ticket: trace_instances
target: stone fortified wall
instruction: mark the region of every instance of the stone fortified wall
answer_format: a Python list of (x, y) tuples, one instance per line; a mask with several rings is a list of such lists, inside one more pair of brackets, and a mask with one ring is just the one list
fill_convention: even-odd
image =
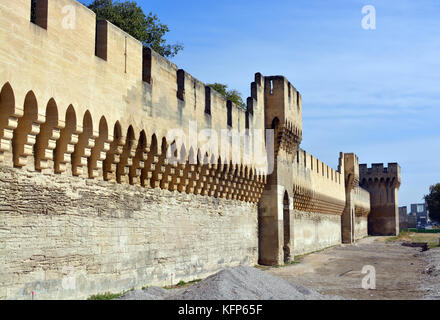
[(312, 251), (340, 243), (341, 228), (340, 217), (345, 206), (345, 187), (340, 174), (300, 148), (300, 144), (302, 140), (302, 108), (300, 96), (294, 95), (296, 91), (287, 79), (282, 76), (265, 77), (265, 123), (266, 129), (273, 129), (275, 137), (273, 171), (269, 176), (259, 203), (259, 263), (264, 264), (275, 265), (291, 261), (295, 253)]
[(342, 243), (351, 243), (368, 235), (367, 224), (367, 217), (370, 211), (370, 196), (368, 192), (359, 186), (359, 159), (354, 153), (341, 153), (339, 161), (339, 170), (344, 173), (346, 203), (342, 217)]
[[(284, 76), (265, 77), (258, 72), (251, 84), (246, 110), (235, 105), (187, 73), (106, 21), (97, 21), (94, 13), (74, 0), (38, 0), (35, 20), (31, 22), (31, 0), (0, 0), (0, 235), (2, 267), (0, 274), (0, 299), (28, 299), (32, 290), (41, 298), (82, 298), (107, 291), (115, 292), (151, 284), (163, 285), (205, 277), (221, 268), (244, 264), (279, 264), (294, 259), (294, 255), (309, 252), (340, 243), (343, 232), (342, 217), (348, 205), (355, 210), (350, 227), (356, 240), (366, 234), (366, 217), (369, 211), (369, 193), (354, 184), (347, 194), (345, 158), (341, 158), (338, 170), (333, 169), (300, 148), (302, 137), (302, 96)], [(207, 138), (205, 129), (213, 129), (217, 136)], [(269, 128), (274, 136), (266, 136)], [(237, 140), (234, 131), (241, 133)]]
[(164, 286), (206, 277), (222, 268), (240, 265), (256, 265), (258, 256), (257, 216), (255, 204), (156, 189), (147, 190), (135, 186), (116, 184), (61, 175), (46, 175), (0, 166), (0, 240), (1, 246), (0, 299), (31, 299), (33, 290), (37, 299), (83, 299), (97, 293), (116, 292), (153, 285)]

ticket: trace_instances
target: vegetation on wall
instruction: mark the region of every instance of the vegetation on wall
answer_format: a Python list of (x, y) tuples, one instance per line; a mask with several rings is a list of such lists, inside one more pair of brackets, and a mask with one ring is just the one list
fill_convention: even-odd
[(424, 197), (425, 201), (426, 201), (429, 212), (429, 215), (430, 219), (436, 222), (440, 223), (440, 183), (431, 186), (429, 194)]
[(124, 2), (109, 0), (95, 0), (87, 7), (96, 13), (97, 19), (107, 20), (140, 41), (145, 46), (149, 47), (163, 56), (168, 58), (173, 57), (184, 48), (182, 44), (168, 44), (165, 36), (170, 30), (168, 26), (161, 23), (157, 15), (150, 12), (147, 16), (136, 2), (132, 1), (124, 1)]
[(228, 90), (228, 86), (224, 84), (216, 83), (212, 84), (208, 84), (208, 86), (219, 93), (226, 99), (231, 101), (237, 105), (245, 109), (246, 107), (245, 103), (244, 103), (240, 93), (236, 90), (232, 89)]
[[(182, 44), (168, 44), (165, 35), (170, 31), (168, 26), (161, 23), (157, 15), (150, 12), (147, 17), (142, 8), (134, 1), (125, 1), (121, 2), (117, 0), (94, 0), (87, 7), (95, 12), (98, 20), (106, 20), (123, 30), (141, 42), (145, 46), (149, 47), (163, 56), (169, 58), (176, 56), (184, 48)], [(218, 92), (226, 99), (245, 109), (246, 105), (243, 100), (240, 93), (236, 90), (232, 89), (228, 89), (227, 85), (218, 83), (208, 84), (213, 89)]]

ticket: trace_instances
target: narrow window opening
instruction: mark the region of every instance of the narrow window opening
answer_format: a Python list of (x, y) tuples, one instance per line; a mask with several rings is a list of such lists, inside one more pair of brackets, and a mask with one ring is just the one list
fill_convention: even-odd
[(249, 114), (253, 115), (254, 107), (253, 98), (249, 97), (248, 97), (247, 101), (247, 105), (246, 108), (249, 113)]
[(307, 155), (305, 150), (304, 152), (304, 165), (306, 169), (307, 167)]
[(103, 20), (97, 20), (96, 23), (95, 44), (95, 56), (96, 56), (106, 61), (107, 61), (107, 52), (108, 30), (108, 25), (107, 21)]
[(194, 110), (196, 110), (197, 106), (197, 85), (195, 79), (193, 83), (194, 100)]
[(125, 64), (125, 73), (127, 73), (127, 37), (125, 37), (125, 48), (124, 52)]
[(227, 125), (230, 127), (232, 127), (232, 102), (228, 100), (227, 103)]
[(31, 12), (30, 21), (35, 24), (36, 22), (36, 4), (37, 0), (31, 0)]
[(183, 69), (179, 69), (177, 72), (177, 96), (180, 100), (184, 101), (185, 91), (185, 72)]
[(211, 115), (211, 88), (208, 86), (206, 86), (205, 89), (205, 113), (209, 115)]
[(143, 68), (142, 73), (143, 81), (148, 83), (151, 84), (151, 74), (152, 58), (151, 49), (146, 47), (144, 47), (143, 50)]
[(31, 4), (30, 21), (36, 25), (44, 29), (47, 29), (48, 9), (48, 0), (31, 0)]

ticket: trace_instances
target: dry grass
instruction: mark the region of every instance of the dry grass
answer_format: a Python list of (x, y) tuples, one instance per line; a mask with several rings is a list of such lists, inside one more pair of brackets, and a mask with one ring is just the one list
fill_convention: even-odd
[(385, 240), (387, 242), (406, 241), (418, 243), (428, 243), (428, 244), (431, 249), (440, 247), (439, 244), (440, 234), (438, 233), (423, 233), (407, 232), (403, 232), (398, 235), (400, 236), (390, 237)]

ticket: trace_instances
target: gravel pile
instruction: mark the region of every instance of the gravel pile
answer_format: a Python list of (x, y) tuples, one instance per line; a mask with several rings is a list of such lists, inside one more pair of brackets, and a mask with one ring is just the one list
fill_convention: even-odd
[(151, 287), (144, 290), (131, 291), (119, 299), (126, 300), (335, 300), (344, 299), (340, 297), (328, 296), (321, 295), (317, 292), (300, 285), (293, 284), (281, 278), (269, 274), (255, 268), (242, 266), (223, 270), (213, 275), (198, 283), (186, 288), (169, 290), (157, 287)]
[(423, 272), (421, 284), (422, 290), (426, 290), (427, 292), (423, 298), (426, 299), (431, 299), (440, 300), (440, 249), (432, 249), (421, 254), (427, 265)]

